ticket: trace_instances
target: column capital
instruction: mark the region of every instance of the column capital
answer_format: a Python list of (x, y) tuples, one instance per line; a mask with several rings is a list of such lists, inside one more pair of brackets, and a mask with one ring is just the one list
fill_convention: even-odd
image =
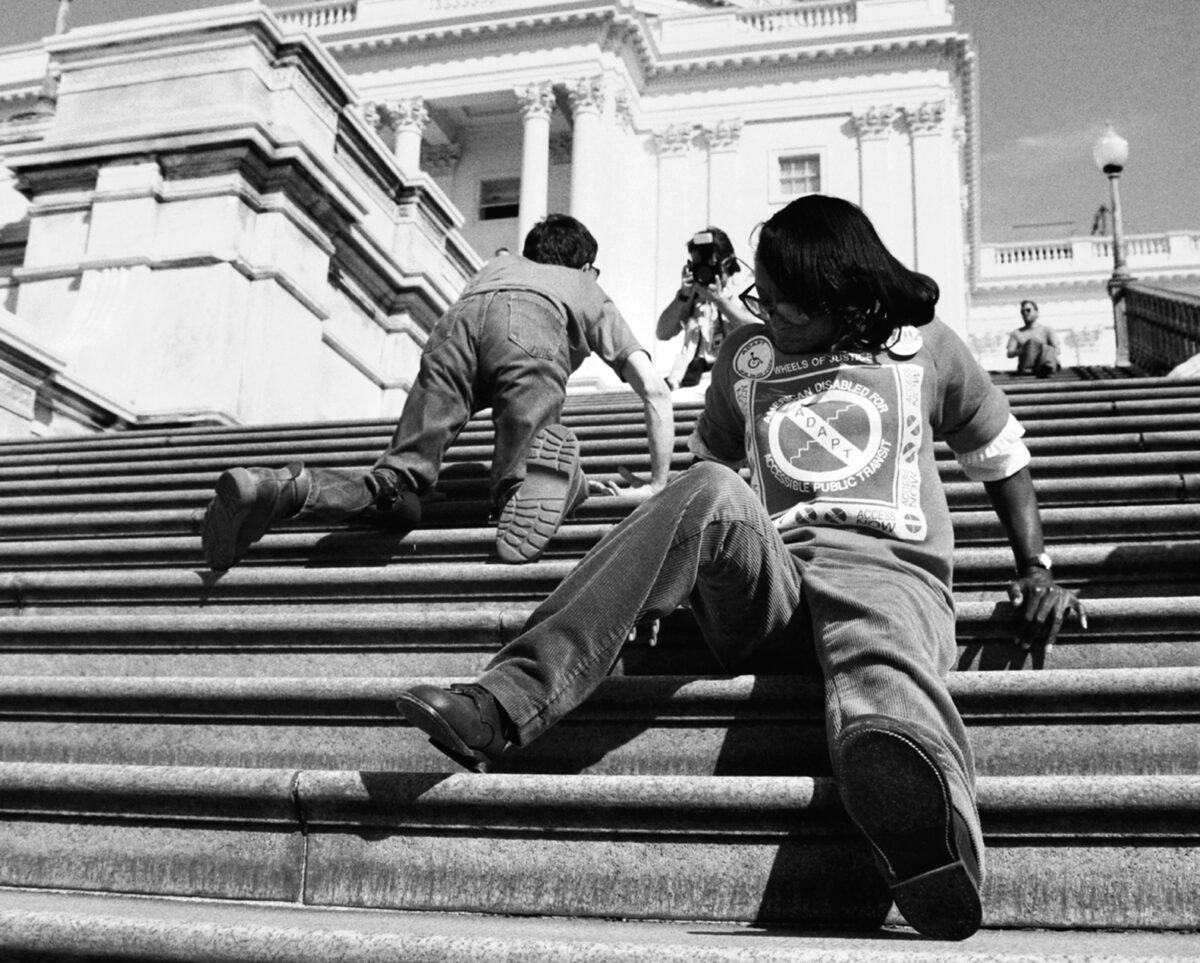
[(883, 139), (889, 136), (898, 113), (897, 109), (891, 105), (871, 106), (863, 111), (852, 114), (851, 121), (860, 139)]
[(528, 120), (536, 118), (549, 119), (553, 112), (555, 104), (553, 85), (550, 81), (535, 83), (513, 89), (520, 106), (523, 119)]
[(430, 119), (430, 115), (424, 105), (423, 96), (413, 96), (388, 102), (383, 106), (387, 123), (398, 131), (405, 129), (414, 130), (422, 134)]
[(617, 120), (626, 131), (633, 131), (636, 126), (634, 111), (634, 95), (627, 89), (621, 89), (614, 98), (614, 110)]
[(903, 113), (910, 132), (915, 135), (926, 135), (937, 134), (942, 130), (946, 117), (946, 101), (928, 101), (915, 106), (904, 108)]
[(606, 85), (603, 76), (577, 79), (568, 85), (567, 92), (570, 105), (574, 113), (587, 112), (602, 113), (606, 96)]
[(385, 112), (382, 104), (371, 101), (361, 103), (361, 111), (363, 119), (368, 126), (373, 130), (379, 133), (385, 125)]
[(712, 124), (703, 126), (703, 132), (710, 152), (723, 151), (732, 151), (738, 148), (744, 123), (741, 119), (721, 119)]
[(656, 150), (660, 156), (683, 156), (691, 151), (696, 127), (692, 124), (674, 124), (655, 131), (653, 135), (653, 142)]

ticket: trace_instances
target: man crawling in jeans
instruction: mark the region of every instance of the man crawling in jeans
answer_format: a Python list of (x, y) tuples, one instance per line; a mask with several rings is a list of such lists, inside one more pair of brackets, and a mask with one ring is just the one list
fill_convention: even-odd
[[(951, 580), (954, 533), (935, 459), (934, 438), (944, 438), (969, 476), (983, 483), (1012, 544), (1017, 570), (1008, 590), (1027, 640), (1052, 645), (1066, 615), (1087, 625), (1080, 601), (1052, 579), (1020, 427), (1005, 399), (957, 336), (934, 316), (938, 285), (895, 261), (858, 207), (839, 199), (812, 194), (792, 202), (762, 226), (752, 287), (742, 301), (766, 326), (743, 326), (725, 339), (690, 447), (699, 460), (612, 530), (572, 571), (475, 682), (448, 687), (417, 685), (399, 696), (399, 710), (446, 754), (468, 768), (485, 772), (504, 752), (530, 743), (590, 695), (608, 673), (632, 627), (688, 603), (710, 648), (729, 671), (799, 647), (812, 648), (824, 677), (827, 740), (835, 778), (847, 813), (868, 841), (899, 910), (918, 933), (937, 939), (965, 939), (981, 926), (984, 847), (975, 798), (975, 769), (967, 733), (944, 680), (957, 658)], [(750, 485), (732, 468), (748, 466)]]
[(666, 485), (674, 442), (673, 412), (666, 384), (614, 305), (597, 284), (597, 242), (582, 223), (564, 214), (549, 214), (528, 233), (521, 256), (504, 254), (487, 263), (433, 329), (423, 351), (420, 368), (389, 447), (371, 469), (306, 468), (298, 462), (281, 469), (235, 468), (220, 475), (203, 523), (202, 546), (207, 565), (216, 570), (228, 569), (279, 520), (306, 513), (337, 521), (371, 511), (390, 528), (409, 531), (421, 521), (421, 498), (431, 492), (440, 473), (443, 455), (473, 413), (490, 406), (494, 432), (490, 491), (498, 519), (496, 546), (500, 559), (514, 564), (537, 560), (563, 520), (587, 497), (589, 486), (581, 469), (578, 440), (560, 421), (568, 376), (594, 351), (642, 398), (651, 465), (650, 485), (634, 491), (648, 496)]

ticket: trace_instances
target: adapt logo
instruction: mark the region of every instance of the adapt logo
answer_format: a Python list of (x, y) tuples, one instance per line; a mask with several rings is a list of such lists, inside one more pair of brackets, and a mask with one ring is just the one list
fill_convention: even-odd
[(817, 394), (791, 399), (772, 408), (767, 417), (770, 458), (775, 471), (790, 480), (816, 491), (836, 491), (857, 486), (857, 481), (872, 476), (883, 464), (894, 448), (884, 436), (881, 412), (889, 410), (886, 401), (876, 393), (861, 386), (839, 379), (836, 385)]
[(772, 373), (775, 363), (775, 353), (773, 344), (764, 336), (757, 336), (748, 340), (738, 351), (733, 363), (734, 372), (740, 377), (755, 380), (761, 379)]

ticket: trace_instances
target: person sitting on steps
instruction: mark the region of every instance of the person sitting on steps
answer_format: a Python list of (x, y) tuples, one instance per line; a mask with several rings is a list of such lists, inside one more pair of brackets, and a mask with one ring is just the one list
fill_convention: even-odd
[[(745, 307), (765, 323), (731, 331), (723, 344), (689, 448), (699, 460), (610, 531), (572, 570), (475, 681), (450, 686), (416, 685), (398, 695), (398, 709), (435, 747), (466, 768), (487, 772), (515, 747), (527, 746), (588, 697), (612, 668), (632, 627), (689, 605), (707, 644), (729, 672), (792, 663), (796, 654), (817, 662), (824, 680), (826, 737), (835, 780), (846, 811), (871, 848), (898, 909), (919, 933), (936, 939), (964, 939), (981, 926), (984, 849), (975, 797), (975, 771), (969, 736), (945, 682), (957, 656), (952, 588), (953, 529), (935, 455), (935, 437), (948, 443), (969, 477), (982, 482), (1010, 540), (1017, 567), (1008, 591), (1027, 646), (1040, 639), (1050, 649), (1067, 615), (1087, 626), (1083, 606), (1051, 577), (1024, 442), (1007, 400), (952, 329), (934, 316), (938, 285), (896, 261), (859, 208), (839, 198), (808, 194), (768, 219), (759, 234), (754, 285), (741, 294)], [(737, 471), (749, 467), (749, 486)]]
[(498, 520), (496, 548), (501, 560), (516, 564), (538, 559), (564, 519), (587, 497), (589, 486), (581, 467), (578, 440), (560, 421), (568, 376), (594, 351), (641, 397), (649, 446), (650, 484), (630, 491), (643, 500), (666, 486), (674, 442), (673, 412), (669, 392), (647, 353), (597, 282), (597, 241), (580, 221), (563, 214), (550, 214), (530, 230), (521, 255), (504, 254), (485, 265), (430, 332), (417, 375), (389, 447), (370, 469), (308, 468), (297, 462), (282, 468), (235, 468), (221, 474), (205, 513), (201, 542), (206, 563), (214, 570), (227, 570), (279, 520), (305, 513), (331, 520), (348, 519), (373, 508), (382, 524), (408, 532), (421, 521), (421, 498), (432, 491), (440, 472), (444, 453), (474, 413), (490, 406), (494, 437), (489, 489)]
[(1060, 370), (1060, 345), (1058, 337), (1052, 328), (1039, 322), (1039, 309), (1037, 303), (1028, 299), (1021, 302), (1020, 309), (1024, 326), (1010, 333), (1006, 349), (1006, 357), (1019, 359), (1017, 373), (1025, 375), (1032, 374), (1039, 378), (1046, 378)]

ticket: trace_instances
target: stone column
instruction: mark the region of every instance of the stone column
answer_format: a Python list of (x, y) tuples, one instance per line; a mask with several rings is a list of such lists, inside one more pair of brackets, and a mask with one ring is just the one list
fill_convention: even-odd
[(905, 109), (904, 113), (911, 139), (913, 182), (914, 268), (936, 279), (940, 289), (939, 315), (962, 336), (966, 337), (967, 302), (966, 251), (963, 245), (963, 213), (960, 195), (959, 175), (954, 162), (954, 152), (958, 149), (951, 136), (953, 132), (947, 122), (947, 105), (945, 101), (931, 101)]
[(599, 238), (606, 188), (603, 165), (604, 157), (602, 123), (605, 94), (603, 77), (578, 80), (567, 91), (573, 114), (573, 136), (571, 162), (570, 213), (587, 226)]
[[(675, 294), (680, 284), (680, 271), (686, 258), (686, 242), (700, 214), (687, 192), (687, 169), (696, 129), (692, 124), (677, 124), (655, 132), (653, 142), (659, 157), (658, 223), (656, 283), (653, 317)], [(677, 342), (656, 342), (656, 359), (661, 367), (674, 357)]]
[(522, 245), (530, 229), (547, 213), (549, 178), (549, 143), (550, 121), (554, 106), (554, 94), (551, 82), (543, 82), (516, 89), (523, 119), (523, 141), (518, 226), (518, 246)]
[(946, 267), (942, 262), (946, 249), (947, 227), (945, 213), (948, 206), (945, 202), (946, 174), (943, 141), (945, 101), (924, 103), (914, 108), (905, 109), (904, 114), (911, 137), (913, 171), (915, 243), (914, 268), (935, 277)]
[(744, 121), (739, 119), (723, 120), (704, 128), (705, 137), (709, 153), (708, 182), (708, 204), (707, 223), (729, 232), (729, 226), (736, 218), (739, 205), (737, 187), (737, 155)]
[(851, 116), (860, 144), (860, 168), (861, 206), (873, 223), (880, 236), (895, 256), (904, 262), (906, 251), (911, 251), (911, 241), (905, 242), (898, 229), (896, 210), (901, 179), (892, 176), (891, 137), (898, 112), (893, 106), (887, 105), (872, 107)]
[(420, 169), (421, 146), (424, 130), (429, 120), (429, 114), (424, 105), (423, 97), (415, 96), (391, 102), (386, 105), (387, 119), (396, 132), (395, 156), (401, 168), (407, 171), (415, 172)]

